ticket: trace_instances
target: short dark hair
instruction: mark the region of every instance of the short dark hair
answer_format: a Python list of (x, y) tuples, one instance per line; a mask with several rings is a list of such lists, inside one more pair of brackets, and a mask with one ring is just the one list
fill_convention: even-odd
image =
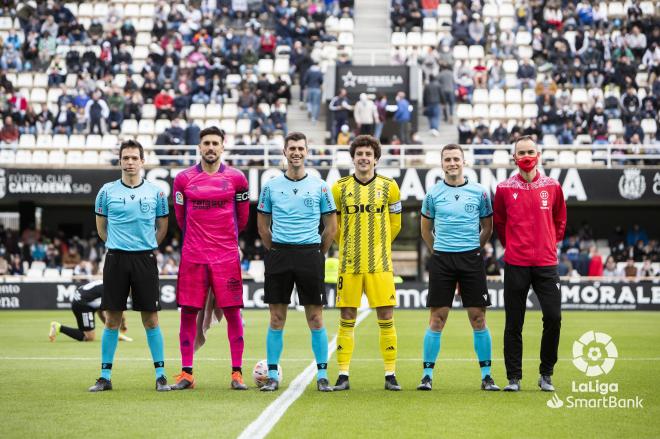
[(442, 157), (445, 151), (458, 150), (460, 151), (462, 156), (464, 157), (464, 152), (461, 146), (457, 144), (448, 144), (444, 146), (441, 151), (441, 157)]
[(358, 135), (353, 141), (350, 146), (349, 150), (351, 158), (353, 158), (358, 147), (371, 147), (374, 152), (374, 157), (378, 160), (381, 156), (381, 146), (379, 140), (373, 136), (369, 135)]
[(225, 134), (224, 130), (217, 128), (219, 127), (213, 126), (211, 126), (201, 130), (200, 135), (200, 141), (204, 136), (209, 135), (217, 135), (221, 137), (224, 143), (225, 138)]
[(518, 143), (519, 143), (522, 141), (531, 141), (538, 149), (536, 141), (534, 140), (533, 136), (529, 135), (523, 135), (516, 139), (516, 140), (513, 145), (513, 151), (515, 155), (515, 149)]
[(304, 140), (305, 144), (305, 147), (307, 147), (307, 137), (301, 132), (300, 132), (295, 131), (290, 133), (285, 137), (284, 142), (284, 149), (286, 149), (290, 141), (295, 141)]
[(139, 153), (140, 159), (144, 160), (144, 149), (142, 145), (138, 142), (134, 140), (126, 140), (120, 144), (119, 153), (119, 157), (121, 161), (122, 154), (124, 149), (133, 148), (138, 149)]

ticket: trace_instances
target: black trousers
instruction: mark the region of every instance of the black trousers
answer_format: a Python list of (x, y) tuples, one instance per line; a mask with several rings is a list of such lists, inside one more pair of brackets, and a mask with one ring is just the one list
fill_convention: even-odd
[(543, 316), (543, 330), (541, 342), (539, 371), (541, 375), (552, 375), (554, 366), (557, 362), (561, 323), (561, 298), (557, 266), (528, 267), (506, 264), (504, 278), (504, 299), (506, 319), (504, 335), (504, 356), (508, 379), (522, 379), (523, 338), (522, 333), (526, 308), (526, 301), (530, 285), (531, 285), (539, 300)]

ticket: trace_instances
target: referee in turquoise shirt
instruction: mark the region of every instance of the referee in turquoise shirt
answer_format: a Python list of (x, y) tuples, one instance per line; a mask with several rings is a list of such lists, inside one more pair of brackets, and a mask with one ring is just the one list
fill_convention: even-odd
[[(327, 378), (328, 341), (322, 318), (322, 306), (326, 304), (324, 278), (324, 254), (328, 251), (337, 230), (336, 207), (328, 184), (320, 178), (306, 174), (304, 162), (308, 152), (306, 135), (299, 132), (292, 132), (285, 137), (284, 153), (288, 165), (285, 173), (271, 180), (263, 187), (258, 204), (258, 230), (265, 247), (269, 250), (264, 261), (265, 271), (264, 298), (270, 309), (270, 324), (267, 335), (268, 380), (260, 391), (276, 391), (279, 386), (278, 366), (283, 347), (283, 331), (294, 283), (297, 289), (299, 302), (304, 308), (311, 334), (312, 348), (317, 362), (317, 390), (325, 392), (333, 391)], [(324, 229), (319, 235), (319, 225), (322, 219)]]
[(485, 317), (487, 307), (491, 305), (488, 292), (485, 269), (481, 249), (491, 236), (493, 227), (493, 210), (488, 192), (480, 185), (463, 176), (464, 154), (460, 145), (448, 144), (441, 151), (442, 168), (446, 177), (429, 190), (422, 205), (421, 234), (426, 246), (433, 252), (429, 267), (429, 278), (428, 297), (426, 306), (430, 308), (430, 323), (425, 335), (423, 345), (423, 375), (418, 390), (431, 390), (434, 366), (440, 350), (442, 332), (445, 326), (458, 284), (463, 305), (466, 309), (473, 332), (474, 347), (481, 372), (481, 390), (500, 391), (491, 376), (491, 363), (492, 341)]
[(111, 375), (114, 356), (116, 350), (123, 311), (127, 309), (127, 300), (130, 292), (133, 310), (140, 311), (156, 373), (156, 391), (170, 391), (164, 371), (164, 347), (163, 338), (159, 325), (157, 311), (161, 309), (159, 295), (159, 280), (157, 263), (153, 252), (166, 235), (169, 215), (167, 198), (160, 188), (140, 177), (144, 163), (144, 150), (140, 143), (130, 140), (122, 143), (119, 152), (121, 171), (121, 179), (105, 184), (98, 193), (95, 204), (96, 223), (99, 236), (105, 241), (107, 250), (103, 272), (104, 291), (102, 296), (101, 309), (106, 311), (106, 319), (101, 346), (101, 376), (88, 391), (93, 392), (112, 390)]

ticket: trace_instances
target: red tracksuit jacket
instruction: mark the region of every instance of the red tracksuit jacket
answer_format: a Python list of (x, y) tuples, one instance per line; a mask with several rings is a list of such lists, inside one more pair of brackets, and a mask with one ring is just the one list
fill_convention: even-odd
[(558, 265), (556, 243), (563, 239), (566, 225), (566, 206), (562, 189), (558, 181), (538, 173), (530, 184), (517, 174), (499, 184), (494, 198), (494, 225), (500, 240), (505, 249), (504, 259), (508, 264), (520, 266), (547, 266)]

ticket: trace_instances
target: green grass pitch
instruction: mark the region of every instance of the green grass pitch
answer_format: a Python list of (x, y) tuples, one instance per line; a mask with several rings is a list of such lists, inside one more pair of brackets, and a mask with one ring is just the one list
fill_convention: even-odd
[[(558, 397), (566, 402), (568, 396), (598, 398), (602, 395), (572, 393), (572, 384), (590, 381), (572, 363), (572, 343), (586, 331), (595, 330), (611, 335), (620, 355), (610, 373), (596, 378), (601, 382), (618, 383), (617, 398), (643, 398), (643, 409), (546, 407), (552, 394), (540, 392), (536, 386), (541, 328), (541, 313), (529, 311), (526, 317), (523, 391), (517, 394), (480, 392), (480, 376), (472, 345), (472, 335), (464, 310), (453, 311), (444, 332), (432, 393), (414, 390), (421, 377), (421, 347), (428, 316), (427, 311), (395, 311), (399, 348), (397, 375), (404, 391), (396, 393), (383, 391), (383, 371), (378, 346), (378, 332), (374, 312), (356, 328), (356, 346), (351, 371), (351, 391), (320, 395), (313, 384), (297, 399), (269, 434), (271, 438), (403, 437), (408, 438), (560, 438), (577, 436), (587, 438), (660, 438), (660, 312), (564, 312), (559, 360), (554, 377)], [(265, 358), (265, 339), (268, 311), (245, 311), (245, 373), (249, 392), (229, 391), (230, 361), (224, 323), (210, 329), (207, 344), (196, 354), (195, 373), (199, 385), (192, 391), (160, 393), (154, 392), (154, 373), (144, 333), (136, 313), (129, 313), (129, 334), (136, 340), (132, 343), (120, 342), (113, 370), (114, 391), (90, 395), (86, 390), (99, 375), (100, 342), (79, 343), (61, 334), (53, 344), (47, 340), (48, 323), (53, 319), (74, 327), (75, 319), (69, 311), (8, 311), (0, 313), (0, 436), (4, 438), (49, 438), (132, 437), (161, 438), (237, 437), (281, 392), (262, 395), (252, 383), (251, 370), (257, 360)], [(289, 311), (282, 362), (285, 386), (312, 361), (309, 332), (302, 313)], [(166, 368), (171, 381), (179, 370), (178, 333), (178, 313), (171, 311), (160, 313), (166, 348)], [(493, 336), (493, 377), (500, 386), (507, 384), (502, 357), (503, 312), (490, 312), (487, 320)], [(323, 315), (331, 338), (336, 333), (338, 313), (330, 310)], [(331, 383), (336, 379), (336, 356), (331, 357), (329, 370)]]

